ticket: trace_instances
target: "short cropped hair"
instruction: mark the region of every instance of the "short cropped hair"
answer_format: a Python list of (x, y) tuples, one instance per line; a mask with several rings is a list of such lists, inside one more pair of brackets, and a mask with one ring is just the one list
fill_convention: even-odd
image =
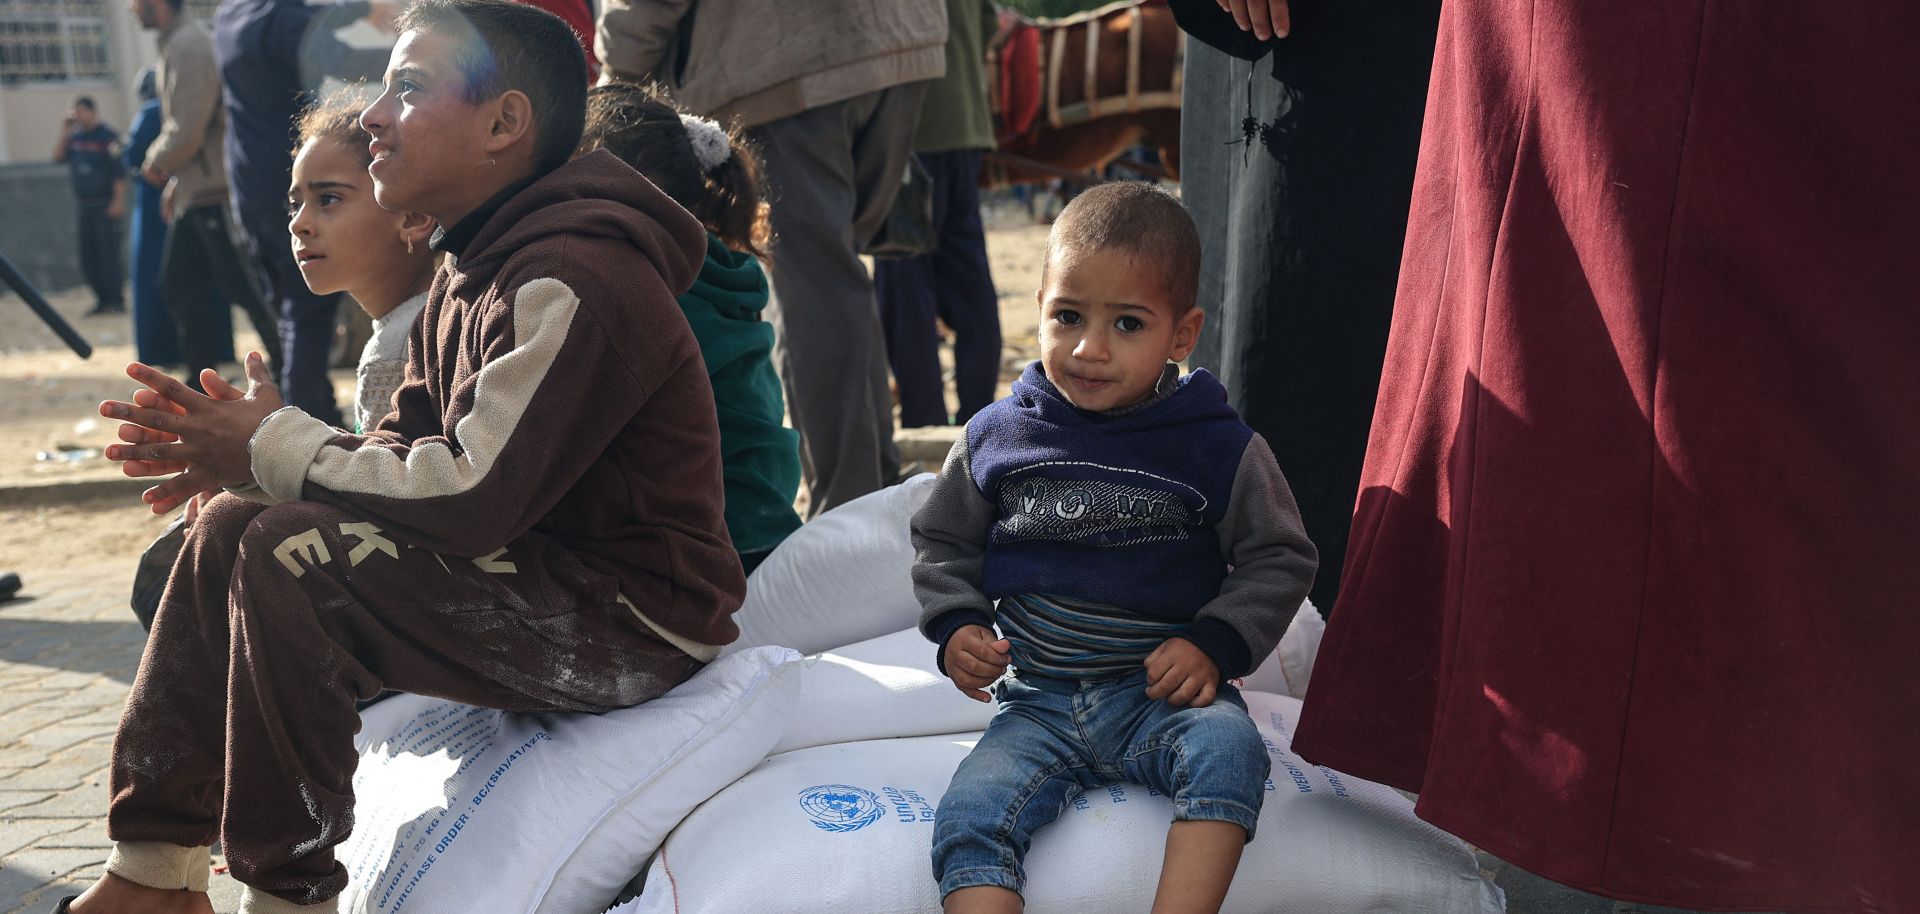
[(1081, 193), (1060, 212), (1048, 236), (1041, 282), (1056, 252), (1116, 250), (1152, 259), (1162, 265), (1165, 290), (1172, 296), (1182, 315), (1197, 303), (1201, 251), (1197, 230), (1189, 214), (1176, 197), (1148, 181), (1117, 181), (1097, 185)]
[(76, 107), (83, 108), (90, 111), (97, 110), (95, 102), (92, 97), (85, 95), (81, 95), (74, 98), (72, 104)]
[(455, 57), (466, 83), (465, 99), (472, 105), (488, 101), (514, 89), (526, 94), (532, 104), (536, 168), (545, 173), (566, 164), (580, 140), (586, 116), (587, 66), (580, 39), (562, 19), (539, 8), (509, 0), (417, 0), (396, 19), (398, 31), (433, 30), (455, 40)]

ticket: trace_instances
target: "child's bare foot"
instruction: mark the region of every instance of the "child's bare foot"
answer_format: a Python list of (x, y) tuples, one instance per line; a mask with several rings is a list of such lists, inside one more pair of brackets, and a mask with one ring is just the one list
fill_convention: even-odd
[(946, 895), (943, 901), (943, 914), (1019, 914), (1023, 909), (1023, 899), (1018, 893), (996, 886), (971, 886), (954, 890)]
[(69, 908), (71, 914), (215, 914), (209, 896), (202, 892), (156, 889), (134, 883), (109, 873), (83, 892)]

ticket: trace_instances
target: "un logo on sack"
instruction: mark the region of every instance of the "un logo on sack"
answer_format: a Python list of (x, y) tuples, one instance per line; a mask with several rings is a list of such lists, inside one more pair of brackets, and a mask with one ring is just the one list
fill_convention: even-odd
[(799, 803), (816, 827), (825, 831), (839, 833), (856, 831), (876, 821), (884, 812), (878, 797), (874, 793), (858, 787), (834, 784), (810, 787), (800, 792)]

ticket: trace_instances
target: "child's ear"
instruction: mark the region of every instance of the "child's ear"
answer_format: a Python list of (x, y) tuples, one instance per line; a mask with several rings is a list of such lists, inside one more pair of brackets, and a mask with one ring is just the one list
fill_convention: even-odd
[(521, 90), (508, 90), (495, 100), (493, 116), (485, 148), (489, 154), (499, 153), (512, 147), (524, 139), (530, 139), (533, 129), (533, 109), (529, 97)]
[(400, 234), (403, 240), (409, 243), (410, 250), (415, 247), (424, 246), (430, 238), (436, 226), (435, 219), (420, 212), (408, 211), (401, 214), (400, 225)]
[(1171, 348), (1169, 354), (1169, 360), (1177, 362), (1184, 361), (1196, 346), (1199, 333), (1204, 323), (1205, 315), (1203, 309), (1195, 305), (1177, 320)]

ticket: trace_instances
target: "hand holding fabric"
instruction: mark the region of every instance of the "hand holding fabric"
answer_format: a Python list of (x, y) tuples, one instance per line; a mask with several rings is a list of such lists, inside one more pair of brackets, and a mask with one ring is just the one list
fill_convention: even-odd
[(980, 702), (990, 701), (991, 697), (984, 689), (998, 679), (1004, 672), (1009, 662), (1009, 643), (1005, 638), (996, 640), (993, 631), (981, 625), (968, 625), (959, 629), (948, 639), (945, 649), (944, 662), (948, 676), (963, 693)]

